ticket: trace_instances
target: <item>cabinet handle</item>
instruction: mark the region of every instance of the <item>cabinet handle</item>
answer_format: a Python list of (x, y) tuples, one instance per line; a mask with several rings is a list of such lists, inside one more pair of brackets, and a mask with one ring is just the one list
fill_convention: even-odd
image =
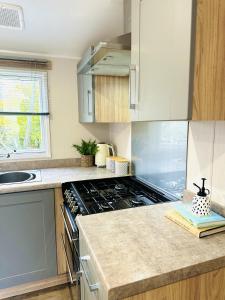
[(138, 104), (138, 83), (137, 66), (135, 65), (131, 65), (130, 68), (129, 85), (129, 93), (130, 105), (130, 109), (136, 109), (136, 105)]
[(88, 90), (88, 115), (92, 115), (92, 105), (90, 105), (90, 100), (91, 92), (92, 91)]
[(75, 242), (76, 241), (78, 241), (78, 238), (74, 239), (72, 238), (70, 233), (68, 227), (64, 214), (63, 207), (63, 205), (60, 205), (61, 212), (63, 220), (67, 235), (68, 235), (69, 240), (71, 244)]
[(90, 280), (83, 264), (83, 262), (88, 262), (86, 261), (90, 260), (90, 256), (87, 255), (87, 256), (80, 257), (80, 264), (82, 269), (78, 272), (77, 273), (79, 277), (83, 275), (84, 275), (88, 285), (90, 292), (93, 292), (99, 290), (99, 283), (96, 283), (92, 284), (91, 285)]
[(62, 233), (61, 235), (62, 243), (64, 252), (65, 254), (66, 262), (68, 269), (69, 276), (70, 280), (70, 283), (73, 284), (75, 283), (75, 279), (74, 281), (72, 273), (70, 266), (68, 257), (67, 253), (64, 239)]

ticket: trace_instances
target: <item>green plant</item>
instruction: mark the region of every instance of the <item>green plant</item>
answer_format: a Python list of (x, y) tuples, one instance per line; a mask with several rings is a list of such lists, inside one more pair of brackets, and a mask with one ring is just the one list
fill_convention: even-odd
[(82, 141), (81, 145), (79, 145), (73, 144), (73, 147), (82, 155), (95, 155), (97, 153), (98, 149), (98, 148), (97, 144), (95, 140), (93, 141), (91, 140), (87, 141), (87, 142), (82, 139)]

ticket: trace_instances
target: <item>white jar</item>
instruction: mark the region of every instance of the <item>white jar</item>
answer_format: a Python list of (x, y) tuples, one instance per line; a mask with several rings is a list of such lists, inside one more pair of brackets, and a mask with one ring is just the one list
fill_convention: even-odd
[(129, 169), (129, 162), (126, 160), (116, 160), (115, 163), (115, 174), (118, 175), (123, 176), (128, 175)]

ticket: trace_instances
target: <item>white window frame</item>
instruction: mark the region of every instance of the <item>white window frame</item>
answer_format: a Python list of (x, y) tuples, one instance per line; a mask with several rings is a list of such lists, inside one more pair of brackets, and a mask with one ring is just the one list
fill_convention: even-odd
[[(36, 150), (28, 150), (30, 151), (24, 150), (25, 151), (14, 149), (17, 151), (13, 154), (13, 149), (6, 150), (4, 154), (0, 153), (0, 161), (7, 161), (31, 159), (51, 158), (51, 153), (50, 130), (50, 119), (49, 115), (41, 115), (41, 121), (42, 139), (43, 137), (42, 144), (44, 145), (44, 149)], [(45, 105), (43, 108), (46, 112), (49, 111), (48, 87), (48, 72), (46, 71), (27, 70), (9, 69), (1, 68), (0, 71), (8, 75), (13, 77), (13, 75), (20, 74), (25, 77), (27, 76), (30, 79), (31, 76), (40, 78), (41, 84), (41, 99), (44, 99), (41, 105)], [(10, 157), (7, 157), (8, 153), (10, 154)]]

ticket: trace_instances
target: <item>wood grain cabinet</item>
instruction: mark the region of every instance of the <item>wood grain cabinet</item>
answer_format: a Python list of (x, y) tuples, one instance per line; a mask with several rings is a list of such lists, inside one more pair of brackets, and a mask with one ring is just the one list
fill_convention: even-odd
[(189, 0), (174, 0), (170, 1), (158, 0), (132, 0), (132, 24), (131, 87), (132, 121), (167, 120), (225, 120), (225, 91), (224, 87), (225, 79), (225, 37), (224, 33), (225, 11), (225, 2), (221, 0), (199, 0), (195, 1)]
[(225, 31), (225, 0), (197, 0), (196, 38), (195, 43), (195, 53), (194, 74), (194, 78), (193, 82), (194, 86), (193, 96), (192, 117), (193, 120), (225, 120)]
[(78, 87), (79, 109), (79, 119), (81, 123), (91, 123), (95, 122), (100, 123), (129, 122), (130, 121), (129, 100), (129, 76), (95, 76), (79, 74), (78, 77)]

